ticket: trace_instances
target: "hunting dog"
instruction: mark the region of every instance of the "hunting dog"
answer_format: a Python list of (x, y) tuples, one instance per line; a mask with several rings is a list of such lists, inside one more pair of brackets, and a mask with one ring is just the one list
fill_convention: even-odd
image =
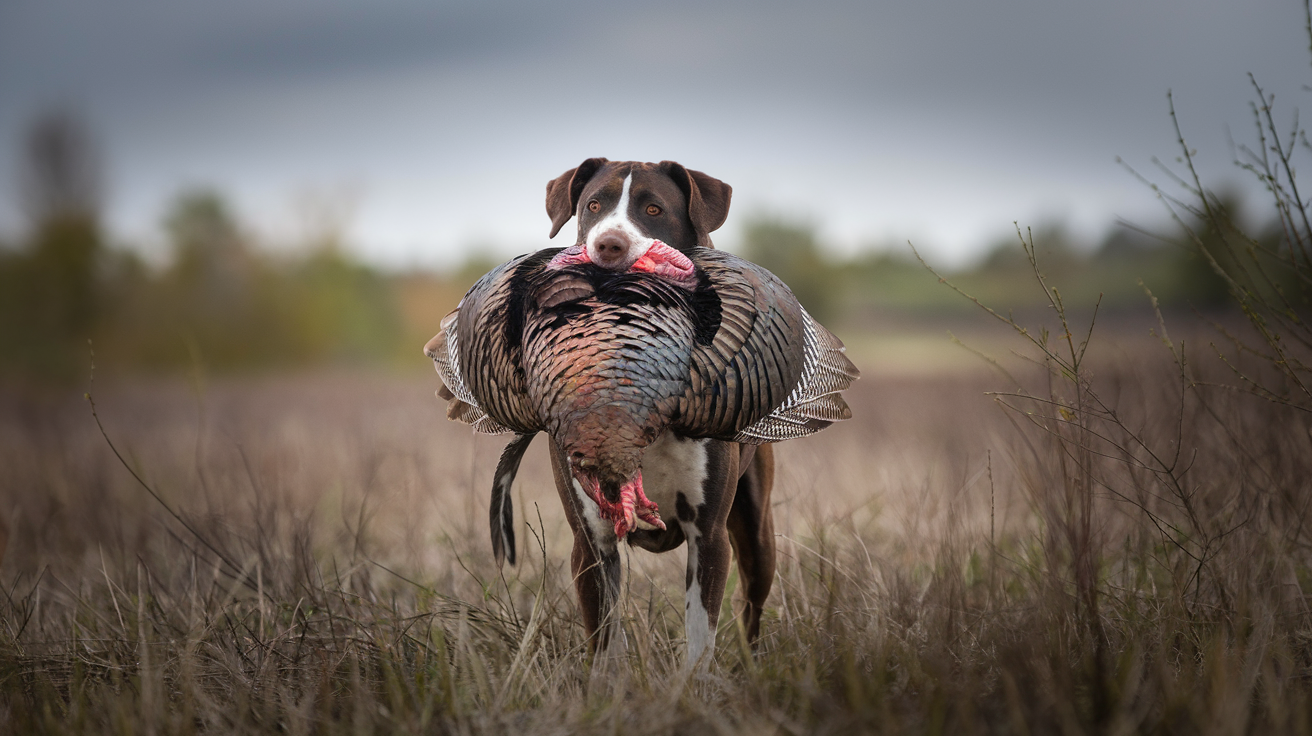
[[(770, 497), (774, 476), (773, 445), (751, 445), (708, 439), (690, 439), (668, 431), (647, 448), (642, 469), (646, 494), (659, 507), (666, 530), (638, 528), (625, 536), (629, 544), (653, 552), (667, 552), (687, 541), (685, 624), (688, 664), (698, 663), (712, 648), (730, 564), (730, 548), (736, 556), (746, 604), (741, 617), (748, 641), (754, 644), (759, 635), (761, 614), (772, 585), (775, 569), (775, 545)], [(546, 184), (546, 206), (553, 238), (572, 217), (578, 217), (576, 245), (584, 248), (594, 264), (616, 270), (628, 270), (656, 239), (685, 253), (696, 246), (713, 247), (709, 234), (726, 220), (733, 189), (722, 181), (669, 160), (656, 164), (591, 158)], [(606, 647), (616, 630), (614, 611), (620, 588), (621, 568), (616, 534), (571, 474), (569, 460), (553, 439), (550, 454), (555, 483), (573, 533), (572, 570), (583, 621), (594, 648)]]

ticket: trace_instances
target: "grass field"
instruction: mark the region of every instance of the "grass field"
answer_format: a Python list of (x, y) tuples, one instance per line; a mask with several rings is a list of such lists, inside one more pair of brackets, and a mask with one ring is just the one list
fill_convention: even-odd
[[(429, 374), (325, 372), (252, 378), (100, 381), (92, 390), (110, 447), (81, 395), (12, 389), (0, 393), (0, 505), (11, 530), (0, 570), (0, 720), (14, 732), (78, 733), (597, 732), (1230, 733), (1308, 730), (1312, 654), (1312, 543), (1307, 526), (1312, 490), (1312, 425), (1304, 412), (1182, 378), (1166, 347), (1139, 330), (1096, 337), (1077, 375), (1066, 375), (992, 332), (976, 346), (1003, 359), (999, 371), (940, 337), (877, 336), (850, 340), (866, 375), (849, 394), (856, 419), (808, 439), (783, 444), (774, 501), (780, 562), (757, 653), (746, 652), (733, 616), (735, 578), (729, 584), (712, 668), (691, 677), (681, 668), (683, 554), (625, 553), (624, 657), (592, 665), (568, 574), (569, 534), (538, 439), (514, 488), (521, 564), (497, 574), (486, 528), (488, 485), (502, 441), (445, 421)], [(1200, 343), (1195, 379), (1220, 371)], [(989, 395), (1020, 389), (1033, 398)]]

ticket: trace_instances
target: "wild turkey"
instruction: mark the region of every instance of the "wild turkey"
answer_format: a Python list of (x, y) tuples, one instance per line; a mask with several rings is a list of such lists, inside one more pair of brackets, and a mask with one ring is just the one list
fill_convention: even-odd
[(574, 476), (621, 538), (636, 527), (664, 529), (658, 510), (643, 493), (641, 470), (644, 449), (664, 433), (758, 444), (807, 436), (852, 415), (840, 393), (860, 374), (846, 356), (841, 341), (810, 317), (783, 282), (762, 267), (722, 251), (698, 247), (685, 254), (657, 242), (661, 257), (619, 273), (582, 262), (578, 248), (544, 250), (517, 258), (487, 273), (441, 323), (442, 330), (425, 348), (445, 384), (449, 418), (472, 424), (476, 432), (518, 434), (504, 452), (494, 482), (491, 524), (498, 563), (505, 554), (515, 563), (509, 487), (528, 442), (537, 432), (548, 432), (567, 455)]

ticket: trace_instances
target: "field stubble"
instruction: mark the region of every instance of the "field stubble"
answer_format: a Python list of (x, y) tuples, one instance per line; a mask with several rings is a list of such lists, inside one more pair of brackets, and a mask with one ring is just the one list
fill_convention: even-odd
[[(1245, 395), (1184, 382), (1161, 344), (1133, 340), (1100, 346), (1076, 391), (1040, 364), (1008, 361), (1016, 380), (979, 368), (947, 374), (870, 370), (849, 395), (856, 419), (814, 437), (781, 445), (774, 503), (780, 562), (757, 654), (747, 653), (734, 617), (736, 575), (730, 579), (713, 668), (690, 677), (681, 668), (683, 554), (626, 553), (623, 660), (593, 671), (576, 611), (568, 570), (569, 532), (552, 484), (541, 437), (529, 453), (514, 491), (521, 565), (497, 573), (486, 530), (488, 485), (503, 438), (478, 437), (444, 419), (432, 377), (333, 372), (223, 381), (119, 381), (95, 389), (97, 411), (124, 460), (167, 505), (156, 502), (117, 459), (80, 397), (0, 393), (0, 504), (12, 530), (0, 575), (0, 711), (14, 729), (53, 732), (314, 732), (381, 730), (583, 732), (761, 731), (1164, 732), (1294, 730), (1309, 723), (1308, 501), (1312, 500), (1312, 453), (1307, 416)], [(1020, 386), (1033, 398), (986, 394)]]

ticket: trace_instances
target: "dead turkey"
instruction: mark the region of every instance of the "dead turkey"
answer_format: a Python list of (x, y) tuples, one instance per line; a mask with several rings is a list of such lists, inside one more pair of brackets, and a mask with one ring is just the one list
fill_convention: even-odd
[(656, 505), (646, 499), (642, 483), (643, 451), (665, 433), (751, 444), (770, 443), (809, 435), (852, 415), (840, 393), (859, 376), (839, 340), (807, 314), (781, 279), (753, 263), (718, 250), (697, 247), (684, 254), (660, 243), (648, 256), (623, 273), (601, 268), (579, 257), (579, 248), (549, 249), (516, 258), (485, 275), (442, 322), (440, 333), (424, 347), (445, 384), (449, 418), (472, 424), (478, 432), (518, 434), (503, 454), (494, 482), (492, 516), (494, 551), (514, 562), (509, 489), (523, 452), (536, 432), (548, 432), (568, 458), (572, 474), (621, 537), (637, 528), (665, 528)]

